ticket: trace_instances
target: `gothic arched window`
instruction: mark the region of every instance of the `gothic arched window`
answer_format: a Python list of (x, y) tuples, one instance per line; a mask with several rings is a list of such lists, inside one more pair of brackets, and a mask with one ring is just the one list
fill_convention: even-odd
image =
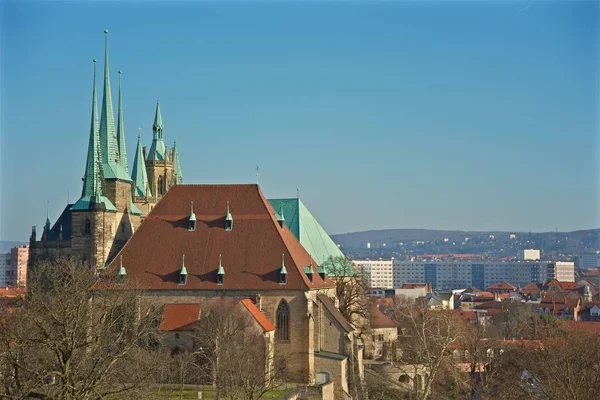
[(277, 340), (284, 341), (289, 341), (289, 314), (290, 312), (288, 303), (284, 300), (281, 300), (276, 312), (276, 320)]
[(88, 235), (91, 234), (91, 221), (88, 219), (86, 219), (84, 226), (84, 234)]
[(158, 179), (158, 185), (157, 183), (158, 189), (158, 193), (161, 195), (163, 195), (165, 191), (164, 190), (164, 183), (163, 176), (159, 176)]

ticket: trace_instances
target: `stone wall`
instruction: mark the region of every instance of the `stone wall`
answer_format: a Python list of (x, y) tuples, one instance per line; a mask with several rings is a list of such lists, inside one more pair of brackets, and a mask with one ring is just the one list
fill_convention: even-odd
[(317, 354), (315, 358), (315, 368), (317, 372), (328, 372), (330, 381), (334, 383), (336, 390), (335, 399), (344, 399), (344, 393), (348, 393), (348, 383), (347, 379), (348, 371), (348, 365), (349, 363), (347, 358), (341, 359), (336, 359)]

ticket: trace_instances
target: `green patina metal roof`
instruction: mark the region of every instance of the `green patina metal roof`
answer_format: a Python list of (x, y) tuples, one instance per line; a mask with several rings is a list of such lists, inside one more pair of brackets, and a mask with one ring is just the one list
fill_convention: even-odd
[(131, 180), (127, 171), (119, 162), (118, 143), (115, 127), (111, 92), (109, 74), (108, 47), (107, 40), (108, 31), (105, 29), (105, 49), (104, 72), (104, 86), (102, 108), (100, 118), (100, 143), (102, 158), (102, 164), (104, 175), (104, 179), (119, 179), (127, 181)]
[(153, 141), (149, 151), (148, 157), (150, 160), (161, 161), (165, 161), (168, 159), (168, 155), (166, 153), (166, 148), (164, 143), (163, 134), (163, 126), (159, 100), (157, 102), (155, 117), (153, 127)]
[(177, 147), (176, 141), (174, 142), (173, 151), (173, 159), (174, 173), (175, 183), (178, 184), (183, 184), (183, 178), (180, 163)]
[(120, 263), (119, 272), (119, 276), (126, 276), (126, 271), (124, 267), (123, 268), (122, 259), (122, 254), (120, 257)]
[(142, 213), (140, 209), (132, 202), (134, 201), (130, 201), (130, 204), (129, 209), (130, 213), (131, 213), (135, 215), (142, 215)]
[(105, 209), (108, 211), (117, 211), (116, 207), (112, 203), (109, 199), (104, 196), (96, 197), (87, 196), (83, 196), (71, 207), (71, 211), (80, 211), (92, 209), (96, 209), (98, 204), (103, 204)]
[(185, 253), (182, 257), (182, 264), (180, 272), (180, 275), (188, 275), (187, 270), (185, 266)]
[(280, 270), (280, 274), (287, 274), (287, 270), (285, 266), (284, 259), (284, 255), (282, 252), (282, 265)]
[(344, 255), (299, 198), (295, 198), (287, 199), (270, 199), (269, 201), (275, 210), (278, 210), (278, 217), (285, 215), (285, 220), (288, 227), (315, 261), (320, 265), (330, 256), (336, 257)]
[(134, 162), (132, 170), (132, 179), (134, 182), (134, 196), (144, 196), (148, 195), (150, 198), (152, 195), (150, 189), (142, 148), (141, 138), (138, 134), (138, 139), (135, 157), (134, 158)]
[(225, 271), (222, 265), (221, 258), (221, 253), (219, 256), (219, 262), (217, 274), (220, 275), (225, 275)]
[(124, 169), (127, 173), (129, 175), (126, 147), (124, 128), (122, 98), (122, 90), (121, 79), (122, 71), (118, 71), (119, 75), (119, 88), (118, 111), (117, 134), (117, 143), (119, 159), (119, 162)]
[(101, 154), (97, 112), (96, 91), (96, 60), (94, 60), (94, 76), (93, 89), (92, 112), (88, 151), (81, 198), (71, 207), (71, 210), (85, 210), (97, 208), (97, 204), (103, 204), (106, 210), (116, 211), (115, 206), (107, 198), (103, 196), (102, 187), (104, 179), (101, 158)]

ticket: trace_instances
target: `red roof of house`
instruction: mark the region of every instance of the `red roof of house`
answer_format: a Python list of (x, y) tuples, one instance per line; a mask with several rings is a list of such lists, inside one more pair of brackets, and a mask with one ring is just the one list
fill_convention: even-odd
[(582, 332), (600, 334), (600, 321), (560, 321), (568, 330), (578, 333)]
[(541, 290), (541, 285), (536, 283), (530, 283), (521, 290), (522, 293), (530, 295), (530, 294), (535, 293), (540, 293), (542, 289)]
[(554, 279), (549, 281), (544, 285), (546, 289), (551, 286), (557, 286), (559, 287), (561, 291), (579, 291), (583, 289), (583, 287), (575, 282), (557, 281), (559, 280)]
[(505, 282), (500, 282), (493, 284), (487, 288), (487, 291), (496, 290), (507, 290), (514, 291), (518, 288), (517, 287), (512, 285)]
[(475, 311), (457, 310), (457, 313), (463, 320), (468, 321), (477, 320), (477, 314)]
[(168, 304), (164, 306), (159, 329), (163, 331), (192, 330), (192, 324), (200, 319), (201, 308), (200, 304)]
[[(315, 262), (287, 227), (281, 228), (276, 219), (275, 212), (257, 185), (177, 185), (171, 188), (165, 196), (151, 212), (119, 254), (128, 277), (134, 279), (148, 289), (184, 290), (189, 289), (223, 290), (240, 289), (308, 289), (336, 286), (327, 276), (324, 282), (318, 273)], [(188, 280), (185, 285), (177, 284), (184, 254)], [(278, 282), (283, 253), (287, 274), (287, 284), (282, 285)], [(233, 218), (233, 230), (225, 231), (225, 219), (228, 201), (230, 205), (230, 212)], [(194, 232), (188, 229), (190, 210), (192, 201), (197, 222)], [(220, 255), (225, 273), (223, 285), (217, 285), (217, 273)], [(120, 267), (118, 255), (110, 264), (109, 271), (114, 272)], [(312, 270), (312, 282), (302, 268), (307, 267)]]
[(275, 327), (267, 318), (258, 308), (252, 300), (248, 299), (244, 299), (240, 301), (246, 308), (259, 325), (261, 326), (263, 330), (267, 332), (274, 331)]
[(0, 287), (0, 298), (8, 298), (10, 299), (24, 296), (26, 293), (26, 288), (22, 287)]
[(375, 329), (382, 328), (395, 328), (400, 325), (386, 316), (379, 308), (376, 304), (370, 304), (369, 308), (370, 318), (370, 322), (371, 328)]

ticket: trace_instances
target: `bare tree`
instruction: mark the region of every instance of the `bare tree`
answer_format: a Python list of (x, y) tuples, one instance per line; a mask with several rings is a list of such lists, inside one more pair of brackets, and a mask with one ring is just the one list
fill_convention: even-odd
[(207, 306), (203, 311), (203, 316), (195, 333), (196, 347), (195, 352), (198, 356), (198, 364), (200, 368), (202, 378), (206, 381), (214, 384), (217, 391), (217, 398), (225, 397), (234, 400), (238, 399), (253, 400), (259, 399), (268, 391), (279, 386), (284, 379), (285, 372), (283, 366), (275, 366), (273, 362), (273, 355), (269, 339), (261, 332), (255, 326), (251, 316), (242, 310), (237, 303), (231, 300), (219, 300)]
[(368, 296), (370, 291), (370, 285), (364, 271), (355, 269), (351, 262), (348, 258), (341, 256), (335, 257), (331, 256), (320, 266), (327, 271), (328, 276), (336, 285), (336, 294), (339, 301), (339, 310), (349, 323), (358, 330), (357, 334), (367, 333), (369, 328)]
[(554, 338), (547, 338), (543, 340), (519, 340), (506, 346), (500, 371), (501, 375), (495, 381), (495, 398), (508, 400), (517, 399), (538, 399), (557, 400), (562, 399), (585, 400), (596, 399), (600, 390), (600, 338), (597, 333), (563, 331), (555, 334)]
[(101, 399), (111, 394), (128, 392), (130, 394), (142, 389), (151, 377), (151, 370), (156, 364), (153, 354), (148, 348), (155, 331), (157, 314), (153, 308), (141, 303), (141, 290), (128, 282), (109, 276), (102, 279), (97, 291), (91, 289), (100, 282), (98, 278), (82, 261), (71, 258), (64, 258), (54, 261), (42, 260), (29, 271), (27, 296), (11, 315), (3, 321), (0, 331), (0, 362), (3, 385), (0, 389), (0, 397), (10, 399), (31, 398), (73, 400)]
[(452, 356), (449, 350), (450, 344), (462, 340), (466, 334), (464, 322), (459, 319), (456, 314), (451, 311), (429, 309), (425, 299), (404, 299), (397, 302), (394, 308), (395, 319), (403, 329), (403, 335), (399, 338), (401, 353), (401, 358), (395, 363), (399, 368), (405, 370), (407, 375), (413, 382), (409, 385), (412, 392), (411, 398), (426, 400), (431, 397), (435, 381), (440, 377), (443, 370), (453, 363)]

